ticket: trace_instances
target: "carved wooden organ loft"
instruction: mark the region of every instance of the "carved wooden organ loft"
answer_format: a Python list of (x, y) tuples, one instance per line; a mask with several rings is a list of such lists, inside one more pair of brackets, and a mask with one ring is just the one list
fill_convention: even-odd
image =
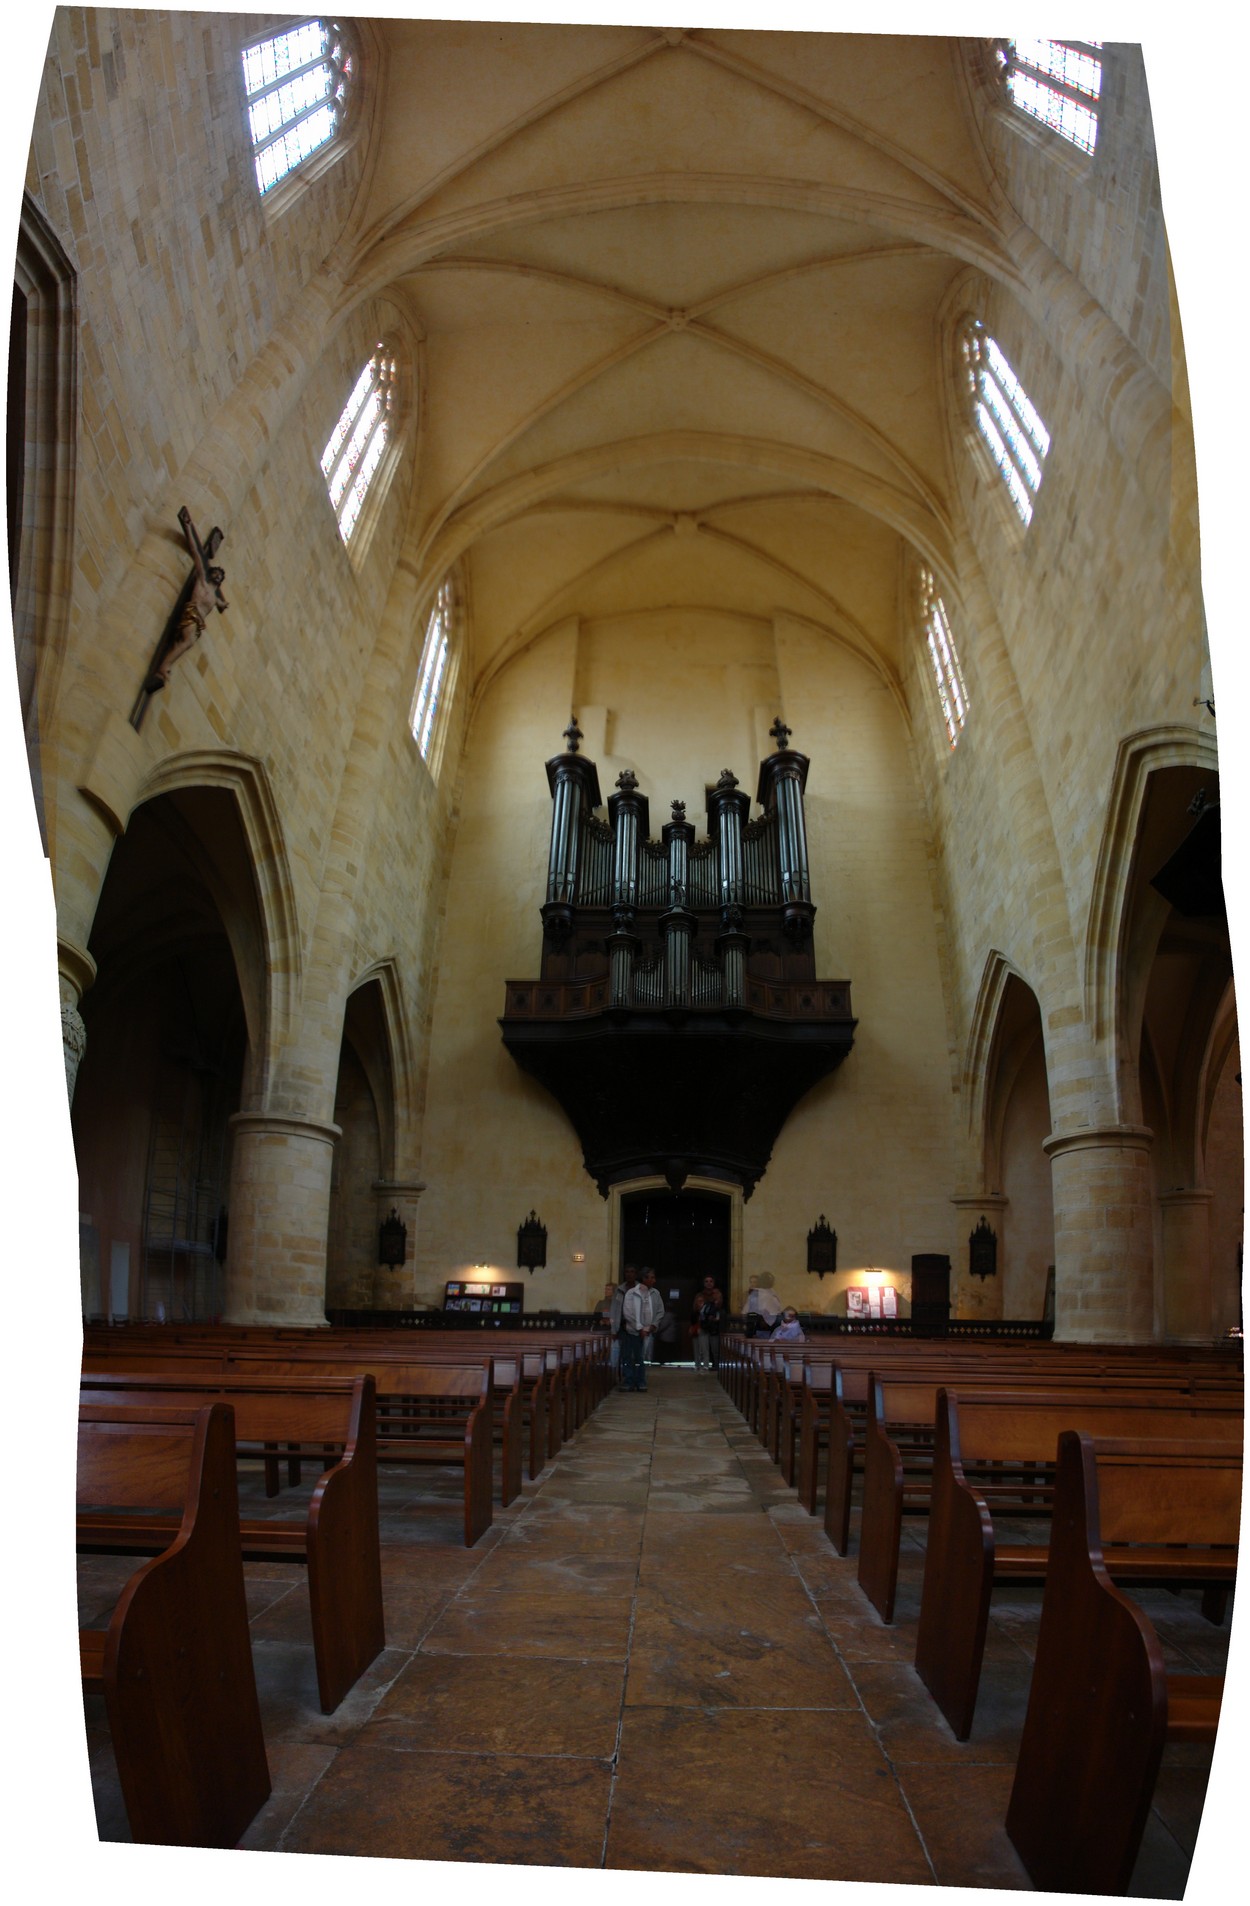
[(761, 764), (753, 820), (750, 798), (727, 768), (707, 791), (707, 837), (700, 840), (677, 800), (658, 840), (649, 838), (649, 806), (631, 769), (621, 772), (603, 818), (596, 765), (578, 752), (581, 735), (574, 719), (566, 733), (567, 751), (545, 763), (553, 804), (540, 978), (508, 982), (502, 1027), (505, 1046), (519, 1065), (554, 1094), (581, 1140), (586, 1166), (605, 1198), (613, 1182), (661, 1175), (676, 1192), (691, 1174), (739, 1182), (748, 1198), (765, 1168), (782, 1125), (803, 1094), (842, 1062), (854, 1040), (849, 981), (816, 978), (804, 805), (809, 759), (787, 746), (790, 731), (778, 720), (771, 731), (778, 749)]

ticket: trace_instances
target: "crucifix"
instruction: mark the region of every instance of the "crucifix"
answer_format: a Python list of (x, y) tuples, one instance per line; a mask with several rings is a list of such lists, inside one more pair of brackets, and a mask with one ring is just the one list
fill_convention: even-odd
[(771, 738), (775, 738), (778, 751), (784, 751), (790, 735), (792, 731), (782, 721), (779, 715), (768, 732)]
[(214, 609), (223, 613), (228, 606), (222, 590), (226, 572), (212, 561), (223, 539), (223, 530), (215, 526), (202, 544), (187, 509), (184, 505), (178, 512), (178, 519), (194, 566), (165, 629), (131, 716), (131, 724), (138, 730), (150, 696), (168, 686), (170, 668), (204, 635), (209, 615)]

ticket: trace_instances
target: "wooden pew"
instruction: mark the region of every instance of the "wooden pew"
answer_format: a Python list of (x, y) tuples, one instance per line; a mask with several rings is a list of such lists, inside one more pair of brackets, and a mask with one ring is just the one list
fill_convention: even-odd
[[(1048, 1527), (1033, 1544), (1000, 1543), (995, 1530), (995, 1515), (1018, 1513), (1017, 1484), (1004, 1484), (1004, 1470), (1013, 1470), (1035, 1507), (1047, 1511), (1052, 1500), (1050, 1452), (1066, 1430), (1083, 1432), (1098, 1438), (1172, 1439), (1223, 1445), (1241, 1441), (1242, 1414), (1195, 1398), (1189, 1408), (1175, 1399), (1110, 1393), (1031, 1396), (989, 1392), (959, 1395), (943, 1389), (938, 1396), (929, 1523), (915, 1665), (958, 1739), (968, 1739), (972, 1725), (994, 1582), (1045, 1582), (1048, 1564)], [(1117, 1582), (1157, 1580), (1222, 1592), (1233, 1580), (1236, 1553), (1179, 1549), (1160, 1556), (1157, 1550), (1107, 1550), (1106, 1563)], [(1046, 1482), (1040, 1490), (1027, 1486), (1029, 1472)]]
[[(956, 1387), (969, 1378), (992, 1380), (997, 1375), (1028, 1388), (1033, 1376), (1039, 1385), (1085, 1379), (1122, 1387), (1148, 1382), (1188, 1394), (1235, 1389), (1242, 1383), (1236, 1357), (1190, 1354), (1195, 1347), (1045, 1344), (917, 1343), (876, 1340), (868, 1344), (836, 1336), (822, 1344), (810, 1341), (803, 1347), (803, 1388), (795, 1393), (798, 1422), (797, 1486), (800, 1500), (811, 1514), (817, 1514), (821, 1481), (831, 1440), (840, 1466), (832, 1478), (833, 1501), (826, 1495), (826, 1530), (839, 1553), (848, 1553), (852, 1478), (862, 1462), (867, 1370), (873, 1369), (883, 1376), (929, 1374)], [(840, 1393), (844, 1413), (833, 1431), (839, 1387), (828, 1374), (833, 1366), (844, 1373)]]
[[(342, 1377), (366, 1373), (374, 1379), (379, 1421), (378, 1461), (435, 1462), (438, 1457), (388, 1444), (380, 1433), (403, 1416), (404, 1398), (437, 1394), (420, 1371), (446, 1369), (462, 1373), (449, 1379), (442, 1392), (449, 1398), (478, 1391), (485, 1371), (486, 1424), (474, 1421), (466, 1444), (456, 1449), (448, 1439), (440, 1460), (465, 1467), (465, 1537), (472, 1544), (490, 1523), (491, 1449), (497, 1411), (502, 1445), (500, 1500), (504, 1507), (519, 1494), (525, 1457), (525, 1422), (535, 1409), (545, 1425), (553, 1389), (563, 1412), (563, 1375), (557, 1350), (554, 1374), (548, 1373), (549, 1390), (541, 1403), (521, 1397), (515, 1356), (485, 1348), (475, 1336), (471, 1355), (440, 1340), (429, 1347), (412, 1341), (413, 1333), (393, 1333), (384, 1345), (369, 1341), (369, 1333), (310, 1333), (305, 1337), (280, 1337), (271, 1342), (254, 1333), (245, 1340), (203, 1332), (181, 1342), (132, 1342), (126, 1349), (87, 1347), (82, 1361), (86, 1372), (107, 1363), (125, 1371), (178, 1371), (190, 1375), (233, 1374)], [(508, 1386), (497, 1399), (490, 1372), (497, 1355), (508, 1372)], [(288, 1451), (292, 1482), (299, 1480), (299, 1456)], [(468, 1414), (468, 1404), (455, 1408), (449, 1401), (442, 1415)], [(481, 1502), (483, 1462), (485, 1466), (485, 1513)], [(433, 1414), (433, 1404), (421, 1405), (426, 1416)]]
[[(903, 1516), (930, 1514), (934, 1434), (940, 1385), (930, 1380), (874, 1377), (870, 1381), (864, 1464), (864, 1485), (857, 1578), (885, 1622), (893, 1620)], [(1210, 1419), (1219, 1435), (1228, 1434), (1228, 1421), (1241, 1421), (1241, 1392), (1206, 1391), (1200, 1398), (1167, 1388), (1157, 1380), (1131, 1387), (1100, 1378), (1095, 1389), (1086, 1377), (1054, 1378), (1044, 1391), (1038, 1378), (1031, 1378), (1032, 1388), (1006, 1388), (1000, 1376), (986, 1375), (981, 1390), (999, 1394), (1008, 1415), (1062, 1404), (1068, 1412), (1032, 1451), (1034, 1473), (1045, 1467), (1060, 1426), (1081, 1426), (1082, 1419), (1069, 1412), (1084, 1407), (1136, 1405), (1156, 1415), (1160, 1426), (1153, 1434), (1168, 1436), (1168, 1412), (1186, 1435), (1196, 1434), (1191, 1425)], [(1042, 1513), (1049, 1506), (1037, 1489), (1007, 1479), (992, 1486), (1004, 1513), (1026, 1515)], [(969, 1399), (975, 1390), (964, 1375), (960, 1394)]]
[(430, 1332), (396, 1329), (317, 1329), (310, 1327), (214, 1325), (157, 1325), (142, 1323), (87, 1327), (83, 1333), (86, 1358), (104, 1357), (99, 1367), (128, 1368), (121, 1356), (148, 1356), (159, 1349), (177, 1357), (224, 1356), (232, 1352), (298, 1357), (389, 1358), (406, 1362), (442, 1357), (465, 1363), (500, 1354), (546, 1355), (549, 1365), (547, 1416), (554, 1408), (556, 1418), (549, 1426), (548, 1453), (553, 1455), (610, 1389), (609, 1342), (606, 1331), (549, 1326), (478, 1331), (442, 1329)]
[(798, 1450), (796, 1488), (800, 1503), (814, 1516), (817, 1510), (822, 1454), (827, 1458), (831, 1408), (834, 1386), (834, 1365), (832, 1361), (815, 1362), (805, 1357), (803, 1368), (803, 1384), (799, 1411)]
[[(245, 1560), (286, 1562), (307, 1566), (311, 1622), (321, 1711), (331, 1713), (385, 1646), (377, 1501), (376, 1410), (372, 1377), (250, 1375), (200, 1376), (155, 1372), (146, 1375), (99, 1373), (82, 1378), (81, 1402), (104, 1407), (200, 1406), (223, 1400), (232, 1406), (237, 1456), (260, 1456), (275, 1443), (322, 1461), (326, 1448), (339, 1452), (320, 1478), (302, 1521), (237, 1517), (235, 1539)], [(143, 1518), (104, 1512), (79, 1517), (79, 1546), (112, 1552), (143, 1552), (173, 1526)]]
[[(493, 1465), (493, 1388), (490, 1362), (479, 1364), (414, 1363), (385, 1368), (386, 1394), (379, 1438), (379, 1462), (423, 1466), (455, 1464), (463, 1469), (463, 1522), (465, 1547), (472, 1547), (491, 1525)], [(513, 1444), (519, 1461), (522, 1444), (518, 1435)]]
[[(379, 1464), (414, 1466), (455, 1466), (463, 1471), (463, 1521), (465, 1545), (471, 1547), (492, 1524), (494, 1396), (490, 1355), (471, 1361), (420, 1360), (370, 1352), (349, 1352), (320, 1356), (302, 1348), (290, 1357), (267, 1353), (260, 1344), (229, 1350), (225, 1358), (232, 1372), (252, 1371), (254, 1375), (340, 1377), (346, 1365), (364, 1369), (376, 1392), (376, 1459)], [(516, 1439), (516, 1458), (521, 1458), (520, 1438)]]
[(1140, 1608), (1112, 1581), (1104, 1558), (1122, 1545), (1186, 1543), (1223, 1549), (1237, 1542), (1241, 1489), (1241, 1445), (1222, 1451), (1212, 1445), (1099, 1442), (1083, 1433), (1066, 1430), (1059, 1439), (1054, 1517), (1034, 1672), (1006, 1822), (1007, 1831), (1036, 1887), (1050, 1892), (1125, 1893), (1130, 1881), (1166, 1743), (1214, 1741), (1222, 1691), (1221, 1677), (1168, 1675), (1154, 1628)]
[(79, 1409), (77, 1499), (80, 1517), (107, 1503), (133, 1512), (155, 1511), (170, 1522), (169, 1540), (129, 1578), (106, 1629), (79, 1632), (83, 1688), (104, 1698), (124, 1804), (136, 1842), (194, 1847), (233, 1847), (271, 1792), (253, 1669), (239, 1541), (234, 1426), (229, 1408), (219, 1403), (198, 1409), (170, 1406), (127, 1410), (110, 1404)]

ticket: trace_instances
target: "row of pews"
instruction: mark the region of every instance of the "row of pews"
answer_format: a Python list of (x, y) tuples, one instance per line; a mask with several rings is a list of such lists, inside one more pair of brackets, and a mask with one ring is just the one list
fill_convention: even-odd
[(811, 1515), (823, 1512), (825, 1531), (839, 1555), (853, 1550), (852, 1504), (859, 1501), (857, 1576), (883, 1622), (893, 1622), (904, 1519), (924, 1519), (927, 1545), (914, 1666), (958, 1739), (971, 1736), (994, 1586), (1022, 1581), (1043, 1585), (1041, 1629), (1005, 1828), (1035, 1885), (1044, 1890), (1123, 1894), (1130, 1882), (1165, 1745), (1215, 1740), (1222, 1678), (1168, 1674), (1157, 1634), (1132, 1592), (1146, 1584), (1198, 1591), (1206, 1618), (1221, 1623), (1236, 1575), (1245, 1401), (1240, 1346), (1165, 1347), (870, 1340), (784, 1347), (727, 1335), (722, 1342), (721, 1381)]
[[(285, 1562), (306, 1569), (319, 1697), (324, 1712), (332, 1713), (385, 1646), (378, 1506), (378, 1466), (455, 1468), (463, 1474), (463, 1541), (472, 1547), (491, 1525), (494, 1506), (507, 1507), (576, 1433), (611, 1386), (606, 1335), (583, 1330), (455, 1335), (416, 1338), (412, 1332), (121, 1325), (86, 1329), (79, 1404), (77, 1527), (79, 1552), (141, 1557), (104, 1628), (79, 1632), (83, 1688), (104, 1698), (127, 1817), (136, 1842), (233, 1847), (271, 1793), (244, 1595), (243, 1561)], [(248, 1517), (240, 1513), (239, 1465), (261, 1473), (275, 1512)], [(318, 1479), (294, 1514), (281, 1514), (281, 1492), (299, 1484), (306, 1468)]]

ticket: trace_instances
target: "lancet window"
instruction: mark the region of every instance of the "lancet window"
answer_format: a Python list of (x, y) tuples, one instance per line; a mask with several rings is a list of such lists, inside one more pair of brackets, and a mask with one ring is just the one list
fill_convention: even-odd
[(1097, 139), (1102, 73), (1102, 41), (1026, 39), (998, 40), (995, 51), (1010, 98), (1018, 109), (1052, 129), (1083, 152), (1092, 153)]
[(926, 569), (922, 572), (920, 586), (922, 624), (934, 674), (938, 697), (951, 749), (956, 746), (965, 723), (968, 705), (967, 691), (948, 615), (932, 572)]
[(962, 337), (962, 349), (976, 427), (1001, 475), (1023, 525), (1029, 525), (1051, 441), (1049, 433), (1002, 350), (978, 319), (967, 324)]
[(436, 719), (450, 681), (455, 609), (455, 593), (452, 578), (447, 576), (440, 587), (428, 619), (417, 688), (411, 714), (411, 730), (423, 759), (429, 764), (436, 730)]
[(248, 117), (258, 188), (264, 195), (319, 149), (327, 145), (339, 131), (354, 75), (352, 54), (337, 23), (312, 17), (243, 49), (242, 58)]
[(321, 456), (321, 469), (344, 543), (349, 543), (358, 524), (361, 512), (390, 440), (397, 390), (397, 362), (393, 353), (381, 341), (362, 370)]

